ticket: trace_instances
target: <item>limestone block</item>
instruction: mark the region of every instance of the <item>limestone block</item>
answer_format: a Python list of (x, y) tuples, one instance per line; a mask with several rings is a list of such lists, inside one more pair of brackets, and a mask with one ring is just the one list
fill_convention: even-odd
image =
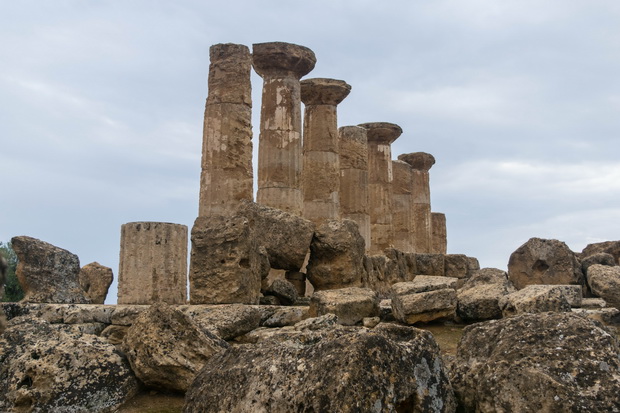
[(413, 281), (397, 283), (392, 286), (391, 291), (392, 295), (406, 295), (414, 293), (418, 293), (432, 291), (449, 288), (456, 289), (458, 279), (451, 277), (417, 275)]
[(571, 306), (562, 289), (552, 285), (529, 285), (520, 290), (504, 296), (500, 298), (499, 303), (503, 316), (508, 317), (528, 313), (557, 312), (567, 312), (571, 311)]
[(431, 253), (446, 254), (447, 252), (447, 230), (446, 217), (444, 213), (431, 212)]
[(79, 283), (79, 277), (80, 265), (78, 256), (70, 252), (34, 238), (25, 236), (12, 237), (11, 243), (18, 259), (16, 274), (18, 280), (25, 294), (23, 301), (27, 302), (50, 303), (87, 303), (91, 302)]
[(193, 321), (204, 329), (211, 332), (226, 341), (230, 340), (247, 333), (259, 327), (261, 319), (261, 313), (257, 307), (249, 305), (235, 304), (224, 304), (222, 305), (193, 305), (179, 306), (179, 310), (189, 316)]
[(78, 278), (80, 284), (93, 304), (103, 304), (107, 295), (109, 287), (113, 281), (113, 273), (111, 268), (102, 265), (96, 262), (93, 262), (81, 268)]
[(374, 291), (363, 288), (351, 287), (340, 289), (315, 292), (312, 296), (309, 311), (310, 317), (315, 317), (330, 313), (335, 314), (338, 318), (340, 324), (345, 325), (354, 325), (360, 322), (366, 317), (373, 317), (379, 315), (378, 297)]
[(295, 324), (308, 317), (308, 308), (302, 307), (281, 307), (276, 310), (268, 319), (261, 323), (261, 325), (266, 327), (273, 328), (296, 325)]
[(392, 191), (392, 210), (393, 242), (394, 248), (398, 249), (404, 252), (413, 252), (413, 239), (414, 235), (413, 218), (413, 200), (412, 196), (413, 184), (413, 172), (411, 166), (405, 162), (401, 161), (392, 161), (393, 176)]
[(282, 305), (293, 305), (297, 300), (298, 296), (296, 288), (291, 283), (286, 280), (282, 279), (275, 279), (264, 293), (264, 295), (270, 296), (269, 295), (277, 297), (279, 301)]
[(587, 309), (583, 308), (574, 308), (571, 310), (573, 313), (581, 315), (597, 321), (604, 324), (608, 326), (620, 326), (620, 310), (613, 307), (607, 308), (591, 308)]
[(420, 322), (427, 322), (444, 318), (453, 318), (455, 314), (456, 304), (456, 290), (453, 288), (445, 288), (419, 292), (415, 292), (399, 294), (397, 289), (392, 296), (392, 310), (395, 318), (400, 322), (411, 325)]
[(204, 217), (197, 217), (192, 232), (192, 246), (190, 262), (190, 304), (228, 304), (232, 303), (253, 304), (258, 304), (260, 292), (261, 280), (267, 275), (260, 272), (266, 265), (262, 262), (269, 258), (261, 254), (258, 242), (258, 234), (248, 218), (241, 215), (223, 216), (212, 215)]
[(580, 265), (574, 253), (562, 241), (536, 238), (531, 238), (511, 254), (508, 264), (508, 276), (518, 290), (528, 285), (537, 284), (562, 285), (571, 284), (584, 286), (585, 280)]
[(119, 267), (118, 304), (149, 304), (157, 302), (165, 302), (171, 304), (185, 304), (187, 295), (187, 255), (188, 241), (187, 226), (179, 224), (156, 222), (131, 222), (121, 226), (121, 246)]
[(470, 267), (469, 269), (470, 262), (469, 258), (465, 255), (461, 254), (446, 254), (444, 257), (444, 272), (445, 276), (449, 277), (453, 277), (461, 279), (466, 278), (470, 275)]
[(595, 243), (587, 245), (583, 250), (581, 254), (582, 259), (592, 255), (596, 253), (608, 253), (614, 257), (617, 265), (620, 265), (620, 241), (607, 241), (605, 242)]
[(417, 274), (424, 275), (428, 275), (443, 276), (445, 273), (445, 255), (441, 254), (433, 254), (415, 253), (416, 263), (416, 268)]
[(463, 321), (496, 319), (502, 317), (502, 312), (499, 303), (501, 297), (516, 291), (512, 283), (508, 280), (506, 272), (495, 268), (485, 268), (474, 272), (472, 276), (468, 278), (462, 287), (457, 293), (457, 314)]
[(307, 278), (314, 287), (315, 291), (360, 286), (364, 269), (363, 264), (365, 245), (364, 241), (355, 222), (348, 220), (328, 220), (319, 226), (315, 233), (310, 246), (310, 256), (306, 270)]
[(611, 266), (617, 266), (616, 261), (612, 254), (605, 253), (595, 253), (586, 257), (582, 257), (581, 262), (581, 268), (583, 273), (587, 276), (587, 271), (590, 266), (596, 264)]
[(595, 264), (588, 268), (588, 283), (593, 294), (604, 299), (609, 305), (620, 309), (620, 267), (616, 266), (612, 267), (598, 264)]

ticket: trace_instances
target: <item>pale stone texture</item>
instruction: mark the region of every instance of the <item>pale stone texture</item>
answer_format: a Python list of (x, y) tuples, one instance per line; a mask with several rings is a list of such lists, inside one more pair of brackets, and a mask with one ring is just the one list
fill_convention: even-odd
[(188, 231), (186, 225), (158, 222), (131, 222), (121, 226), (121, 236), (118, 291), (118, 304), (151, 304), (157, 302), (165, 302), (169, 304), (185, 304), (187, 295), (187, 265)]
[(429, 332), (401, 326), (379, 325), (370, 331), (333, 328), (310, 331), (295, 331), (289, 338), (281, 337), (261, 341), (259, 345), (247, 345), (235, 347), (213, 358), (199, 375), (186, 395), (185, 413), (222, 412), (267, 412), (278, 413), (301, 412), (384, 412), (388, 413), (405, 412), (453, 413), (456, 409), (454, 398), (435, 340)]
[(303, 205), (303, 197), (301, 185), (302, 160), (300, 78), (310, 72), (314, 67), (316, 60), (314, 53), (306, 47), (282, 42), (254, 43), (252, 56), (254, 69), (263, 79), (258, 162), (258, 182), (257, 203), (269, 206), (298, 215), (302, 215)]
[(392, 309), (395, 318), (399, 321), (406, 324), (413, 324), (417, 322), (427, 322), (443, 318), (454, 318), (457, 303), (456, 298), (456, 278), (436, 276), (428, 276), (418, 275), (413, 281), (393, 284), (391, 290)]
[(317, 78), (301, 80), (301, 99), (305, 106), (303, 141), (303, 155), (302, 184), (304, 204), (303, 209), (303, 216), (318, 225), (328, 219), (338, 219), (340, 215), (340, 202), (339, 198), (340, 182), (339, 149), (337, 119), (337, 105), (343, 101), (350, 92), (351, 86), (342, 80)]
[(508, 280), (506, 272), (495, 268), (483, 268), (473, 274), (457, 292), (457, 314), (460, 319), (464, 321), (472, 321), (494, 319), (502, 318), (502, 313), (499, 303), (500, 298), (516, 291), (512, 283)]
[(79, 283), (78, 279), (80, 270), (80, 265), (78, 256), (68, 251), (31, 237), (23, 236), (12, 237), (11, 243), (18, 259), (16, 271), (16, 276), (25, 294), (23, 301), (37, 303), (76, 303), (87, 304), (91, 302)]
[(360, 233), (364, 239), (366, 251), (370, 249), (371, 237), (369, 207), (368, 152), (367, 129), (357, 126), (344, 126), (339, 129), (340, 193), (339, 192), (341, 218), (355, 221), (358, 225)]
[(262, 279), (266, 277), (269, 270), (268, 259), (265, 250), (261, 250), (258, 240), (258, 235), (252, 225), (251, 220), (242, 215), (235, 214), (223, 216), (215, 215), (196, 218), (191, 237), (192, 245), (190, 264), (190, 304), (228, 304), (233, 303), (258, 304)]
[(598, 323), (572, 313), (547, 313), (526, 315), (475, 324), (464, 328), (450, 376), (462, 411), (481, 412), (538, 412), (542, 413), (563, 412), (607, 412), (620, 411), (620, 399), (617, 394), (620, 387), (620, 347), (617, 339)]
[(169, 391), (186, 391), (196, 375), (213, 355), (229, 347), (227, 343), (210, 332), (203, 330), (184, 313), (164, 303), (157, 303), (141, 314), (128, 330), (123, 341), (122, 347), (136, 375), (146, 386)]
[(310, 317), (315, 317), (330, 313), (335, 314), (338, 318), (340, 324), (347, 325), (354, 325), (361, 322), (363, 318), (377, 316), (379, 313), (378, 298), (375, 292), (369, 289), (363, 288), (352, 287), (347, 288), (315, 292), (312, 296), (309, 311)]
[(411, 281), (418, 274), (415, 254), (402, 252), (392, 248), (384, 250), (385, 255), (381, 255), (365, 256), (364, 261), (365, 272), (362, 279), (362, 286), (378, 292), (380, 296), (384, 297), (389, 295), (391, 285), (400, 282)]
[(255, 306), (236, 304), (231, 304), (227, 305), (194, 305), (180, 306), (179, 309), (190, 317), (193, 321), (204, 329), (211, 332), (224, 340), (230, 340), (247, 333), (259, 327), (261, 319), (261, 311)]
[(117, 351), (115, 347), (104, 339), (91, 334), (83, 334), (69, 331), (32, 316), (25, 316), (11, 320), (8, 329), (0, 340), (0, 412), (95, 412), (110, 413), (116, 411), (125, 402), (134, 396), (138, 390), (138, 383), (124, 357)]
[(412, 207), (413, 223), (413, 246), (414, 252), (421, 253), (432, 253), (432, 233), (431, 212), (430, 185), (429, 170), (434, 165), (435, 161), (434, 157), (430, 154), (422, 152), (417, 152), (399, 155), (398, 159), (411, 165), (413, 172)]
[(431, 253), (442, 254), (447, 254), (447, 229), (446, 218), (445, 214), (436, 212), (431, 212), (431, 240), (432, 238), (431, 247)]
[(242, 199), (253, 200), (252, 139), (252, 127), (251, 122), (252, 110), (250, 77), (252, 62), (250, 51), (245, 45), (229, 44), (214, 44), (210, 49), (210, 61), (208, 84), (208, 95), (205, 108), (202, 153), (202, 167), (200, 187), (199, 215), (224, 214), (234, 209), (236, 203)]
[(588, 268), (588, 282), (593, 294), (604, 299), (610, 305), (620, 309), (620, 266), (611, 267), (598, 264), (596, 264)]
[(575, 255), (564, 242), (550, 239), (531, 238), (511, 254), (508, 264), (508, 276), (517, 289), (521, 289), (528, 285), (539, 284), (565, 285), (570, 284), (584, 286), (585, 280), (580, 265)]
[(413, 221), (413, 171), (410, 165), (405, 162), (399, 161), (392, 161), (393, 176), (392, 193), (392, 212), (393, 234), (393, 242), (394, 248), (404, 252), (413, 252), (413, 238), (414, 234)]
[(364, 254), (365, 246), (364, 241), (358, 230), (357, 224), (349, 220), (328, 220), (317, 228), (310, 247), (310, 255), (306, 270), (307, 278), (313, 286), (315, 291), (360, 286), (364, 270)]
[(391, 153), (391, 145), (402, 133), (400, 126), (385, 122), (359, 124), (367, 130), (368, 152), (368, 174), (369, 207), (371, 230), (371, 239), (370, 252), (374, 254), (383, 254), (383, 250), (392, 246), (393, 237), (392, 216), (392, 189), (393, 175)]
[(113, 272), (111, 268), (102, 265), (97, 262), (93, 262), (81, 268), (78, 278), (80, 284), (93, 304), (103, 304), (107, 295), (109, 287), (113, 281)]
[(508, 317), (518, 315), (525, 313), (560, 312), (567, 312), (571, 311), (571, 306), (561, 286), (545, 285), (528, 285), (522, 289), (504, 296), (499, 299), (498, 303), (504, 317)]

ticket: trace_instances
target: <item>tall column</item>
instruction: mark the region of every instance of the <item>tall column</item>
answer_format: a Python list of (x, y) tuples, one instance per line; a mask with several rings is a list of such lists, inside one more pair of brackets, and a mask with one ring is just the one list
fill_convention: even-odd
[(186, 225), (156, 222), (131, 222), (121, 226), (121, 238), (118, 291), (118, 304), (152, 304), (158, 302), (164, 302), (170, 304), (185, 304), (187, 293), (187, 255), (188, 233)]
[(303, 205), (303, 197), (301, 185), (301, 176), (302, 162), (300, 78), (310, 72), (314, 67), (316, 60), (314, 53), (306, 47), (279, 42), (253, 44), (253, 68), (263, 79), (258, 164), (258, 182), (257, 203), (276, 208), (298, 215), (302, 215)]
[(413, 166), (413, 188), (412, 192), (413, 200), (413, 225), (414, 235), (413, 242), (414, 252), (421, 253), (430, 253), (432, 250), (432, 241), (430, 193), (429, 172), (430, 168), (434, 165), (435, 161), (434, 157), (430, 154), (422, 152), (403, 154), (397, 158)]
[(305, 106), (303, 138), (303, 166), (302, 177), (303, 199), (303, 217), (318, 224), (327, 219), (338, 219), (340, 215), (339, 197), (340, 181), (339, 150), (337, 118), (337, 105), (347, 97), (352, 87), (342, 80), (316, 78), (301, 81), (301, 99)]
[(368, 152), (367, 129), (357, 126), (344, 126), (339, 129), (340, 192), (340, 204), (341, 218), (356, 221), (366, 244), (366, 251), (370, 249), (371, 236), (369, 208), (368, 177)]
[(384, 122), (377, 122), (358, 125), (367, 129), (368, 147), (369, 186), (369, 199), (371, 230), (371, 243), (370, 252), (380, 254), (386, 248), (391, 247), (393, 242), (392, 215), (392, 183), (393, 179), (391, 153), (391, 144), (402, 134), (402, 130), (398, 125)]
[(392, 164), (393, 171), (392, 200), (393, 241), (394, 248), (404, 252), (413, 252), (413, 216), (412, 212), (413, 200), (412, 192), (413, 186), (413, 171), (411, 166), (405, 162), (396, 159)]
[(225, 213), (235, 209), (235, 204), (241, 199), (253, 200), (252, 141), (252, 128), (251, 123), (252, 109), (250, 76), (252, 60), (248, 46), (235, 44), (217, 44), (210, 47), (210, 61), (208, 84), (208, 92), (204, 120), (199, 210), (199, 216)]
[(440, 254), (447, 254), (447, 235), (446, 216), (442, 213), (432, 212), (431, 215), (432, 247), (431, 253)]

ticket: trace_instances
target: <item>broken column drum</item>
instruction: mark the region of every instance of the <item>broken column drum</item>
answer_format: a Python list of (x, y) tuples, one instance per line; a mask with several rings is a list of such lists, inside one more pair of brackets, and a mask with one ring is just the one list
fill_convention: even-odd
[(252, 141), (252, 128), (251, 123), (252, 109), (250, 76), (252, 64), (252, 58), (248, 47), (236, 44), (217, 44), (210, 47), (210, 61), (207, 98), (204, 119), (200, 191), (199, 216), (227, 213), (234, 209), (239, 199), (253, 200)]
[(337, 105), (347, 97), (352, 87), (342, 80), (316, 78), (301, 81), (301, 99), (305, 106), (303, 141), (303, 160), (302, 183), (304, 204), (303, 209), (303, 217), (315, 223), (319, 224), (328, 219), (340, 219), (339, 195), (340, 184), (339, 149), (337, 121)]
[(170, 304), (185, 304), (187, 294), (187, 255), (188, 233), (187, 226), (178, 224), (155, 222), (133, 222), (122, 225), (121, 230), (121, 244), (119, 270), (118, 297), (118, 304), (152, 304), (158, 302), (164, 302)]
[(302, 160), (300, 78), (310, 72), (314, 67), (316, 60), (314, 53), (306, 47), (279, 42), (253, 44), (253, 68), (263, 79), (258, 162), (258, 183), (257, 202), (301, 216), (303, 208), (303, 197), (301, 183)]
[(432, 238), (430, 194), (429, 171), (435, 162), (434, 157), (430, 154), (422, 152), (414, 152), (416, 153), (402, 154), (397, 158), (411, 165), (413, 169), (413, 184), (412, 197), (413, 206), (412, 210), (413, 218), (413, 232), (414, 230), (413, 244), (414, 252), (419, 253), (430, 253), (432, 249)]
[(431, 253), (438, 254), (447, 254), (447, 232), (446, 217), (444, 213), (431, 212), (431, 228), (432, 246)]
[(384, 249), (389, 248), (392, 244), (393, 235), (392, 222), (392, 186), (393, 176), (391, 154), (391, 145), (402, 133), (402, 129), (397, 125), (385, 122), (359, 124), (367, 130), (368, 147), (369, 195), (369, 206), (371, 229), (371, 240), (370, 253), (382, 254)]
[(341, 218), (355, 221), (358, 225), (361, 234), (365, 241), (367, 251), (369, 250), (371, 239), (368, 185), (368, 152), (367, 129), (357, 126), (343, 126), (339, 130), (340, 189), (339, 196)]
[(413, 185), (413, 171), (411, 166), (403, 161), (396, 160), (392, 162), (393, 173), (392, 196), (392, 213), (393, 235), (393, 242), (394, 248), (404, 252), (413, 252), (413, 213), (412, 215), (413, 197), (412, 193)]

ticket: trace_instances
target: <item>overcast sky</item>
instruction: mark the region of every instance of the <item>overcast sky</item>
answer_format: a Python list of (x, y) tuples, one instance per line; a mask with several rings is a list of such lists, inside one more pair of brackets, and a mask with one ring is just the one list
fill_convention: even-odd
[[(352, 86), (352, 93), (338, 106), (339, 126), (379, 121), (396, 122), (405, 132), (393, 145), (393, 159), (402, 153), (421, 151), (432, 153), (437, 161), (431, 172), (432, 210), (447, 213), (448, 253), (462, 253), (479, 258), (481, 266), (505, 269), (510, 254), (530, 237), (556, 238), (579, 252), (587, 243), (620, 239), (620, 3), (616, 0), (461, 0), (197, 1), (43, 1), (1, 1), (0, 6), (0, 170), (3, 188), (0, 207), (0, 242), (20, 234), (32, 236), (77, 253), (83, 265), (95, 261), (112, 268), (117, 277), (121, 224), (133, 221), (164, 221), (191, 225), (197, 216), (203, 115), (211, 44), (231, 42), (245, 44), (272, 41), (296, 43), (311, 48), (317, 56), (317, 67), (307, 76), (343, 79)], [(254, 137), (257, 146), (261, 79), (253, 73)], [(107, 302), (116, 302), (116, 285), (112, 287)]]

